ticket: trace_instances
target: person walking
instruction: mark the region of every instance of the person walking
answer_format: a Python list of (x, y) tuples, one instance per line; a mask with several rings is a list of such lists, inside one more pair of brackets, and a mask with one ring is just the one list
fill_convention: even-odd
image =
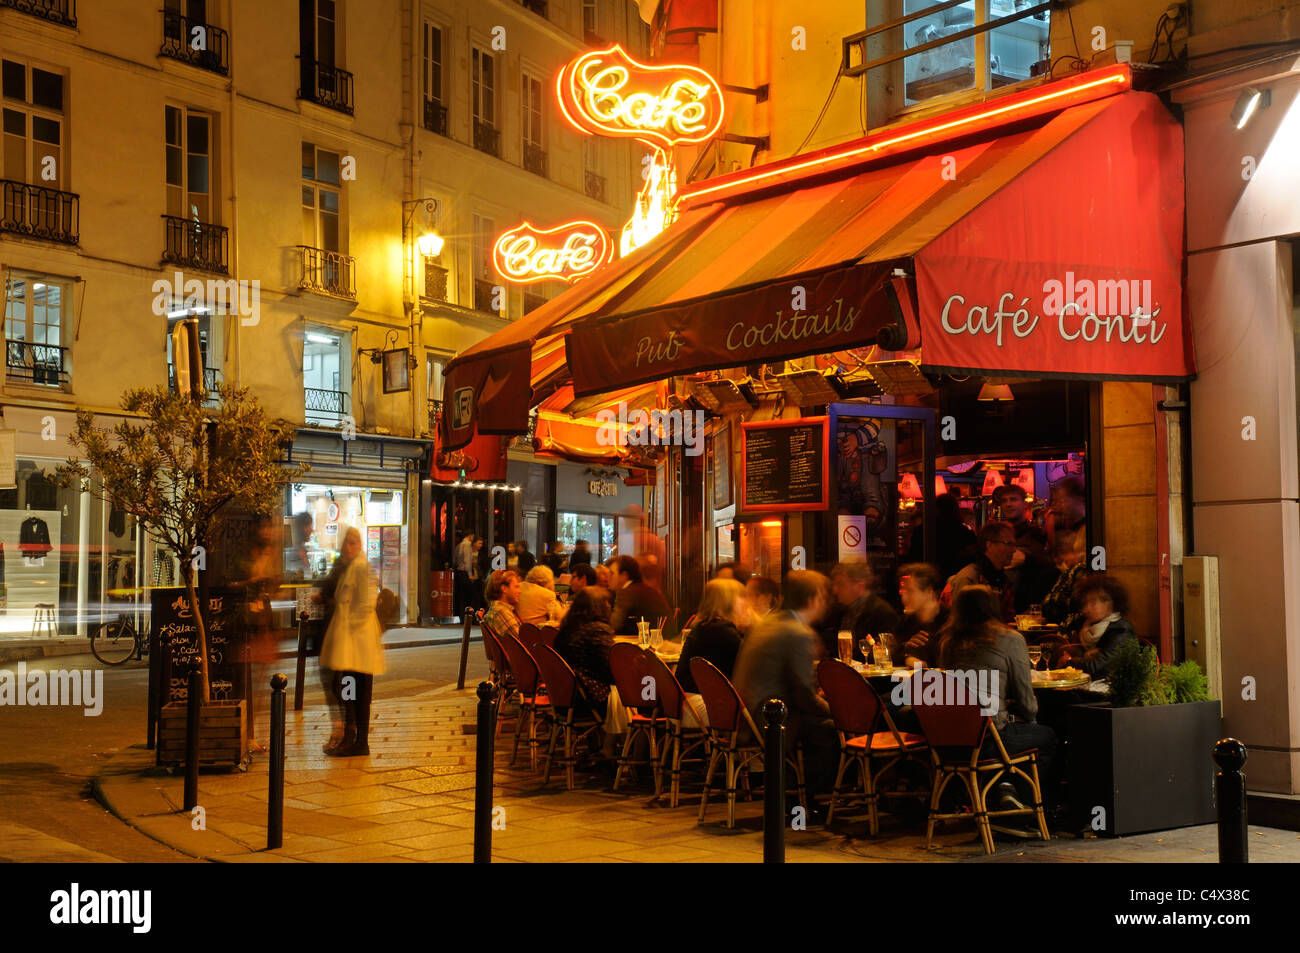
[(344, 711), (344, 734), (338, 746), (326, 751), (327, 756), (342, 757), (369, 755), (368, 736), (374, 676), (386, 671), (382, 648), (382, 631), (376, 613), (368, 563), (363, 554), (360, 531), (353, 526), (346, 530), (339, 560), (346, 561), (335, 594), (335, 610), (326, 633), (321, 655), (321, 665), (338, 672), (338, 695)]

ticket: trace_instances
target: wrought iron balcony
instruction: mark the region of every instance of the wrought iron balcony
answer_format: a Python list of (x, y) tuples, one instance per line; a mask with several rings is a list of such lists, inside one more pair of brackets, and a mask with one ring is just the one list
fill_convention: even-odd
[(35, 16), (53, 23), (72, 27), (76, 26), (75, 0), (0, 0), (0, 7), (6, 7)]
[(426, 99), (424, 103), (424, 113), (423, 124), (426, 129), (439, 135), (448, 136), (448, 112), (446, 107), (436, 100)]
[(36, 344), (20, 340), (7, 339), (7, 379), (41, 386), (60, 387), (69, 380), (66, 358), (69, 348), (54, 345)]
[(525, 142), (523, 148), (523, 165), (526, 170), (543, 177), (547, 177), (547, 154), (538, 144)]
[(448, 301), (448, 282), (449, 274), (448, 269), (435, 264), (430, 260), (426, 259), (425, 268), (424, 297), (431, 300)]
[(547, 18), (548, 4), (547, 0), (520, 0), (522, 6), (543, 18)]
[(492, 306), (495, 285), (492, 281), (483, 279), (474, 279), (474, 309), (494, 314), (499, 314)]
[(428, 428), (430, 432), (434, 432), (438, 429), (443, 407), (443, 401), (440, 399), (430, 399), (428, 402)]
[(2, 195), (0, 210), (0, 232), (9, 232), (29, 237), (73, 245), (78, 244), (79, 212), (79, 195), (11, 180), (0, 180)]
[[(216, 392), (223, 379), (219, 368), (203, 367), (203, 388), (212, 395), (211, 399), (215, 399)], [(169, 362), (168, 369), (168, 388), (174, 393), (177, 389), (175, 364)]]
[(300, 262), (299, 288), (343, 298), (356, 300), (355, 280), (355, 258), (340, 253), (306, 246), (297, 246)]
[(607, 183), (606, 178), (589, 170), (585, 171), (584, 182), (586, 195), (601, 202), (606, 202), (606, 189)]
[(474, 148), (493, 156), (500, 157), (500, 131), (490, 124), (475, 117), (473, 125)]
[(343, 418), (348, 412), (348, 403), (349, 395), (345, 392), (304, 387), (305, 411), (306, 422), (334, 424), (341, 423)]
[[(174, 11), (164, 11), (164, 35), (160, 54), (221, 75), (228, 75), (228, 35), (226, 31), (206, 23), (192, 20)], [(196, 42), (200, 48), (195, 48)]]
[(224, 274), (228, 273), (227, 255), (228, 241), (228, 228), (218, 225), (197, 222), (174, 216), (164, 215), (165, 243), (162, 262)]
[(314, 80), (312, 89), (299, 89), (298, 98), (314, 102), (322, 106), (350, 115), (354, 114), (353, 93), (353, 74), (345, 70), (317, 62), (306, 63), (307, 74)]

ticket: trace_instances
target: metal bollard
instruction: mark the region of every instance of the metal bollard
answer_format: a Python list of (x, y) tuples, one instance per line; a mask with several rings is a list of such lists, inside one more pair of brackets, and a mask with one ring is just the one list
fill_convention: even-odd
[(474, 837), (474, 863), (490, 863), (492, 827), (495, 717), (495, 700), (498, 690), (497, 686), (490, 681), (484, 679), (477, 687), (478, 700), (476, 730), (476, 770)]
[(299, 616), (297, 654), (296, 658), (295, 683), (294, 710), (299, 711), (303, 710), (304, 694), (304, 683), (307, 652), (306, 647), (306, 634), (305, 627), (309, 617), (308, 612), (302, 612)]
[(470, 635), (475, 612), (471, 605), (464, 608), (464, 621), (457, 684), (457, 690), (464, 689), (470, 644)]
[(1225, 738), (1216, 743), (1213, 757), (1220, 770), (1216, 773), (1216, 788), (1218, 812), (1219, 863), (1248, 863), (1248, 844), (1246, 782), (1243, 770), (1247, 757), (1246, 745), (1234, 738)]
[(200, 747), (200, 718), (202, 699), (202, 689), (201, 666), (198, 659), (194, 658), (188, 680), (187, 704), (186, 762), (183, 801), (183, 811), (190, 812), (198, 805), (198, 782)]
[(286, 699), (288, 678), (283, 674), (277, 673), (270, 681), (272, 691), (270, 715), (271, 719), (269, 787), (268, 800), (267, 849), (272, 851), (283, 846), (283, 815), (285, 768)]
[(784, 702), (776, 698), (770, 698), (764, 703), (762, 710), (765, 726), (764, 766), (765, 770), (763, 842), (765, 863), (783, 864), (785, 860), (785, 725), (788, 710)]

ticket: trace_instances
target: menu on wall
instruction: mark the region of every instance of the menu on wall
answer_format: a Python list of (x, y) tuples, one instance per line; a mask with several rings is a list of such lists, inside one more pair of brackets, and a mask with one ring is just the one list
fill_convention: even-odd
[(805, 510), (824, 510), (829, 505), (827, 459), (828, 422), (826, 417), (813, 417), (742, 424), (742, 510), (746, 512), (783, 512)]

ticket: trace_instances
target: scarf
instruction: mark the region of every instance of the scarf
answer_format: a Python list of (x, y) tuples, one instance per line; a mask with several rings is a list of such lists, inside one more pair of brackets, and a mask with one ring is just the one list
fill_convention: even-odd
[(1081, 641), (1085, 648), (1091, 649), (1095, 647), (1110, 624), (1122, 618), (1119, 613), (1111, 613), (1106, 618), (1082, 631), (1081, 636)]

